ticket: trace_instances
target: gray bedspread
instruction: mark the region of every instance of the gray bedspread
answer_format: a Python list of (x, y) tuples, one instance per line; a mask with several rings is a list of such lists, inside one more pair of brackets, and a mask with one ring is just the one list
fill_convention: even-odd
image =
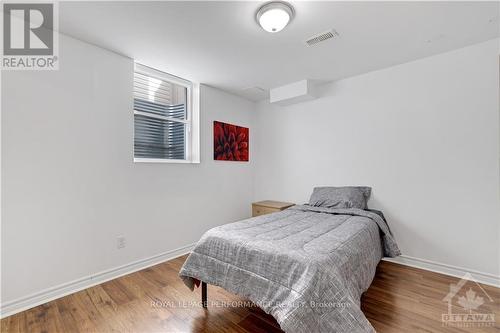
[(286, 333), (306, 332), (373, 332), (374, 330), (360, 309), (360, 298), (362, 293), (367, 290), (373, 279), (377, 264), (383, 256), (398, 256), (400, 252), (385, 220), (375, 213), (359, 209), (331, 209), (301, 205), (280, 212), (248, 219), (214, 228), (204, 234), (181, 269), (180, 276), (189, 288), (194, 289), (194, 278), (222, 288), (251, 300), (276, 319)]

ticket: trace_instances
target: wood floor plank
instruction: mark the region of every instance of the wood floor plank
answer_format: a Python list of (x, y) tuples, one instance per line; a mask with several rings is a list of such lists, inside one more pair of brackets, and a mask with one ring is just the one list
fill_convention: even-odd
[(271, 324), (265, 320), (263, 320), (253, 314), (249, 314), (239, 325), (244, 328), (248, 331), (250, 332), (261, 333), (277, 333), (282, 332), (281, 330), (274, 325)]
[[(60, 320), (62, 324), (64, 332), (72, 332), (76, 333), (80, 332), (79, 326), (72, 314), (72, 307), (67, 300), (74, 295), (70, 295), (65, 297), (64, 297), (55, 301), (57, 305), (58, 311), (59, 309)], [(31, 309), (25, 312), (29, 312), (37, 308)]]
[(59, 312), (56, 302), (52, 301), (44, 304), (34, 309), (34, 311), (26, 313), (27, 327), (28, 331), (54, 332), (58, 332), (63, 331), (63, 327), (62, 323), (60, 319)]
[(110, 324), (108, 325), (112, 331), (121, 332), (127, 331), (126, 326), (123, 325), (121, 320), (117, 315), (119, 310), (116, 304), (104, 290), (101, 285), (97, 285), (97, 286), (87, 289), (87, 294), (91, 301), (102, 318), (104, 318)]
[[(271, 316), (241, 297), (230, 293), (219, 287), (209, 286), (208, 291), (209, 308), (204, 310), (201, 306), (200, 290), (190, 291), (178, 276), (178, 271), (188, 256), (182, 256), (169, 261), (81, 291), (2, 319), (0, 325), (2, 333), (101, 332), (180, 332), (193, 333), (232, 332), (236, 333), (281, 332), (278, 323)], [(443, 299), (449, 292), (450, 284), (459, 282), (457, 278), (383, 261), (378, 266), (374, 281), (362, 298), (361, 305), (364, 313), (377, 331), (383, 333), (420, 332), (445, 333), (500, 333), (500, 289), (468, 282), (465, 286), (479, 293), (481, 287), (488, 296), (483, 295), (481, 310), (495, 314), (496, 324), (485, 327), (443, 327), (441, 315), (449, 310)], [(464, 311), (456, 301), (451, 305), (453, 313)]]
[(10, 316), (2, 320), (1, 321), (1, 325), (0, 325), (2, 333), (15, 333), (28, 332), (28, 329), (26, 325), (27, 321), (26, 322), (26, 317), (27, 311), (23, 311), (23, 312)]
[(117, 305), (125, 304), (136, 299), (135, 295), (126, 287), (127, 285), (123, 283), (125, 280), (120, 278), (106, 282), (101, 285), (104, 290)]

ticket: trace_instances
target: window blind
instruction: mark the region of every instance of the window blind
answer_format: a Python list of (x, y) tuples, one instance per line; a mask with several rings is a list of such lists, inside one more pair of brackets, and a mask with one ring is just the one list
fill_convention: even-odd
[(134, 158), (161, 159), (167, 159), (182, 160), (186, 159), (186, 132), (188, 124), (187, 119), (187, 88), (183, 86), (168, 81), (155, 76), (135, 71), (134, 76)]

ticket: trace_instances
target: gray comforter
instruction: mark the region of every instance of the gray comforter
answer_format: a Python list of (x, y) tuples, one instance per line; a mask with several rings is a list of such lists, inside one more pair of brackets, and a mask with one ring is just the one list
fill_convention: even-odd
[(280, 212), (248, 219), (214, 228), (205, 233), (187, 259), (180, 272), (181, 277), (189, 288), (194, 289), (194, 278), (220, 287), (249, 299), (275, 318), (285, 332), (373, 332), (374, 330), (360, 309), (360, 298), (362, 293), (367, 290), (374, 276), (377, 264), (383, 256), (398, 256), (400, 252), (385, 220), (379, 214), (359, 209), (331, 209), (301, 205)]

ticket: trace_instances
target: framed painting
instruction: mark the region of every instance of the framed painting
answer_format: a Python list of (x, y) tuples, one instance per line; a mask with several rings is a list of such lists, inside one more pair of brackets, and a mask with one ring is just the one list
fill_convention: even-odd
[(218, 121), (214, 121), (213, 127), (214, 129), (214, 160), (233, 161), (249, 161), (249, 128), (226, 123)]

